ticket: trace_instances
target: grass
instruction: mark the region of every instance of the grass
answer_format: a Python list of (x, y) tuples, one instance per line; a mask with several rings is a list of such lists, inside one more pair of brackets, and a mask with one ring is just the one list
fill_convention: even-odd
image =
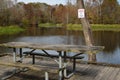
[[(93, 31), (120, 31), (120, 24), (91, 24), (91, 27)], [(67, 27), (68, 30), (82, 30), (82, 28), (81, 24), (68, 24)]]
[(22, 31), (23, 31), (25, 30), (17, 26), (3, 26), (5, 27), (0, 26), (0, 35), (9, 35), (16, 34)]
[(82, 28), (81, 24), (67, 24), (67, 29), (70, 30), (82, 30)]
[(48, 28), (55, 27), (62, 27), (63, 25), (62, 24), (58, 24), (48, 23), (41, 23), (37, 26), (42, 27)]
[[(93, 32), (94, 31), (120, 31), (120, 24), (110, 24), (112, 25), (108, 24), (91, 24)], [(14, 26), (3, 26), (5, 27), (1, 26), (0, 27), (0, 35), (10, 35), (20, 33), (22, 31), (23, 31), (25, 30), (17, 26), (13, 25)], [(66, 27), (62, 24), (58, 24), (46, 23), (40, 23), (39, 26), (40, 27), (50, 28), (55, 27)], [(68, 30), (82, 30), (82, 28), (81, 24), (68, 24), (66, 25)]]
[(94, 32), (95, 31), (120, 31), (120, 24), (110, 24), (112, 25), (108, 24), (103, 25), (105, 24), (93, 24), (91, 25)]
[[(93, 31), (120, 31), (120, 24), (91, 24), (91, 27)], [(39, 26), (40, 27), (50, 28), (55, 27), (63, 27), (67, 26), (67, 29), (70, 30), (82, 30), (82, 28), (81, 24), (66, 24), (68, 25), (59, 24), (45, 23), (40, 23)]]

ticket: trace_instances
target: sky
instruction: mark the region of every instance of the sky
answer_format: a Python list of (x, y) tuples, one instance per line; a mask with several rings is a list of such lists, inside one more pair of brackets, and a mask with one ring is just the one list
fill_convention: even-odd
[[(66, 4), (67, 0), (16, 0), (19, 2), (23, 2), (27, 3), (32, 2), (37, 2), (46, 3), (50, 5), (61, 4)], [(120, 5), (120, 0), (118, 0), (118, 1)]]
[(51, 5), (60, 4), (64, 4), (68, 1), (66, 0), (16, 0), (19, 2), (26, 2), (24, 3), (35, 2), (46, 3)]

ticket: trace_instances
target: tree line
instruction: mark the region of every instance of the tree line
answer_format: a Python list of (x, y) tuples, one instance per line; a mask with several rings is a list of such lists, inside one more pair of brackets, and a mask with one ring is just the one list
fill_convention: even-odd
[[(61, 4), (57, 5), (49, 5), (45, 3), (30, 3), (26, 4), (23, 2), (18, 2), (15, 0), (0, 0), (0, 26), (16, 25), (23, 26), (29, 26), (38, 25), (40, 23), (52, 23), (56, 24), (60, 23), (65, 24), (71, 23), (75, 24), (79, 24), (80, 22), (80, 21), (77, 17), (77, 9), (78, 11), (77, 3), (72, 3), (71, 0), (68, 0), (67, 4), (65, 5)], [(88, 19), (91, 24), (119, 24), (120, 22), (120, 15), (119, 17), (120, 11), (120, 6), (117, 0), (85, 0), (84, 4), (85, 6), (86, 11), (86, 15)]]

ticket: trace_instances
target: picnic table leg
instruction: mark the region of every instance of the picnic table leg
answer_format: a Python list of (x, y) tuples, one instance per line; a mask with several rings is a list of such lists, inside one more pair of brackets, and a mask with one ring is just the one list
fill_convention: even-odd
[(20, 58), (22, 58), (23, 57), (22, 52), (22, 48), (20, 48)]
[(22, 52), (22, 48), (20, 48), (19, 51), (20, 58), (20, 62), (23, 62), (24, 57)]
[(49, 80), (48, 72), (45, 72), (45, 80)]
[(66, 70), (67, 64), (67, 62), (66, 55), (67, 57), (66, 52), (64, 52), (64, 68), (65, 66), (64, 72), (64, 76), (67, 76), (67, 68)]
[(16, 62), (16, 48), (13, 48), (13, 61)]
[(73, 58), (73, 72), (77, 71), (76, 70), (76, 60), (77, 59)]
[(35, 64), (35, 55), (32, 55), (32, 64)]
[(59, 80), (64, 80), (63, 77), (63, 71), (61, 70), (62, 68), (62, 51), (59, 51), (59, 70), (60, 68), (59, 75)]
[[(13, 61), (16, 62), (17, 62), (16, 54), (17, 54), (16, 48), (13, 48)], [(22, 52), (22, 48), (20, 48), (19, 52), (20, 56), (20, 60), (18, 61), (22, 62), (23, 58)]]

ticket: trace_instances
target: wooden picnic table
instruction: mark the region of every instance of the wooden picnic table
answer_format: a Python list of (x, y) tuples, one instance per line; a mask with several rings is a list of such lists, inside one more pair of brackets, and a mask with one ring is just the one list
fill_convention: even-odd
[(38, 49), (53, 50), (60, 51), (64, 51), (79, 52), (94, 51), (100, 51), (104, 49), (104, 47), (102, 46), (91, 46), (77, 45), (72, 45), (58, 44), (50, 45), (52, 44), (43, 44), (37, 43), (23, 42), (10, 42), (6, 43), (0, 44), (0, 46), (4, 47), (15, 48), (23, 48)]
[(25, 48), (33, 49), (33, 51), (38, 50), (42, 50), (47, 54), (49, 55), (49, 53), (46, 53), (46, 50), (53, 50), (57, 52), (58, 52), (58, 61), (55, 61), (58, 63), (59, 67), (59, 80), (64, 80), (64, 78), (69, 78), (73, 75), (75, 71), (75, 67), (76, 63), (77, 62), (73, 61), (73, 68), (74, 68), (71, 74), (67, 75), (68, 74), (66, 70), (67, 70), (66, 68), (67, 66), (66, 57), (67, 59), (66, 54), (70, 54), (68, 53), (71, 52), (75, 53), (74, 57), (73, 55), (73, 59), (76, 59), (74, 58), (78, 56), (82, 53), (86, 53), (89, 52), (89, 51), (94, 53), (99, 51), (103, 50), (104, 47), (102, 46), (91, 46), (77, 45), (73, 45), (57, 44), (53, 45), (45, 44), (36, 43), (26, 42), (7, 42), (9, 43), (4, 43), (0, 44), (1, 47), (4, 47), (13, 48), (13, 59), (15, 63), (17, 61), (16, 56), (16, 49), (19, 48), (20, 50), (19, 55), (20, 53), (20, 58), (24, 57), (23, 56), (22, 53), (23, 55), (22, 49)]

